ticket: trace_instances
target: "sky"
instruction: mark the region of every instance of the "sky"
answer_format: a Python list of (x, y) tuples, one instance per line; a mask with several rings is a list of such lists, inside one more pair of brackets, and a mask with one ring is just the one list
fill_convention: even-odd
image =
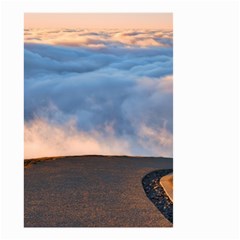
[[(173, 33), (171, 28), (165, 28), (169, 22), (169, 14), (143, 14), (102, 14), (101, 18), (105, 19), (107, 15), (108, 21), (104, 23), (99, 20), (99, 14), (72, 14), (61, 15), (61, 20), (57, 24), (55, 20), (47, 23), (45, 19), (54, 19), (56, 15), (31, 14), (25, 14), (24, 47), (24, 158), (56, 156), (94, 154), (109, 155), (159, 156), (172, 157), (173, 133)], [(159, 19), (159, 28), (156, 28), (156, 23), (152, 19)], [(124, 20), (130, 21), (126, 29)], [(81, 19), (82, 24), (75, 24)], [(124, 19), (121, 23), (118, 19)]]
[(80, 13), (82, 14), (76, 13), (25, 13), (24, 18), (24, 22), (25, 28), (78, 28), (103, 29), (116, 28), (120, 29), (125, 28), (133, 28), (150, 29), (155, 28), (168, 29), (172, 29), (172, 13), (130, 13)]

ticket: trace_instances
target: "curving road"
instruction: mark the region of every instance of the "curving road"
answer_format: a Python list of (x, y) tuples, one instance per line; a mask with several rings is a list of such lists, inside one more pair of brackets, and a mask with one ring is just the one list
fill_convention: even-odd
[(141, 182), (143, 177), (148, 173), (154, 170), (172, 168), (172, 159), (166, 158), (117, 157), (95, 156), (82, 156), (80, 157), (65, 157), (54, 159), (26, 161), (24, 162), (29, 164), (24, 168), (24, 226), (27, 227), (172, 227), (172, 224), (166, 219), (146, 196)]

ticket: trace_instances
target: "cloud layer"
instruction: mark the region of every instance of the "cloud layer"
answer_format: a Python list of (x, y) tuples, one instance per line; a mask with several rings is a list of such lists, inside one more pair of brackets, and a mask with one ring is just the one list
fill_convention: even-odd
[(25, 29), (24, 65), (25, 83), (25, 158), (55, 155), (90, 154), (117, 154), (163, 156), (172, 156), (172, 96), (172, 32), (155, 30), (124, 30), (92, 31), (77, 29), (57, 29), (53, 30), (45, 29), (36, 30), (32, 29)]
[(120, 47), (118, 46), (127, 47), (137, 46), (142, 47), (154, 46), (163, 47), (172, 47), (172, 38), (173, 34), (172, 31), (166, 30), (128, 30), (130, 29), (120, 31), (116, 29), (101, 31), (97, 30), (75, 29), (25, 29), (24, 35), (25, 43), (40, 43), (58, 45), (86, 47), (91, 48), (114, 47)]

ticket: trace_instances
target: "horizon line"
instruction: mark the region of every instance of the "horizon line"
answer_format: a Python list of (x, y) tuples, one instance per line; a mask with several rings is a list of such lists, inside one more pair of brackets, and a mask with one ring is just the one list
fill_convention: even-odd
[(85, 154), (83, 155), (68, 155), (54, 156), (44, 157), (24, 158), (24, 161), (35, 160), (43, 160), (52, 159), (63, 158), (80, 157), (120, 157), (137, 158), (169, 158), (173, 159), (173, 157), (157, 156), (148, 156), (132, 155), (112, 155), (90, 154)]

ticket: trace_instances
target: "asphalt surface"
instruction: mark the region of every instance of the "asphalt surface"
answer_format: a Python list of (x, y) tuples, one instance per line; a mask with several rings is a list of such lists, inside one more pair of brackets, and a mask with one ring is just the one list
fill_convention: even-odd
[(142, 178), (150, 172), (155, 170), (172, 168), (172, 159), (166, 158), (147, 158), (91, 156), (83, 156), (81, 157), (66, 157), (53, 160), (33, 161), (25, 162), (26, 164), (24, 171), (24, 226), (27, 227), (172, 227), (172, 223), (167, 220), (148, 198), (145, 193), (142, 184)]

